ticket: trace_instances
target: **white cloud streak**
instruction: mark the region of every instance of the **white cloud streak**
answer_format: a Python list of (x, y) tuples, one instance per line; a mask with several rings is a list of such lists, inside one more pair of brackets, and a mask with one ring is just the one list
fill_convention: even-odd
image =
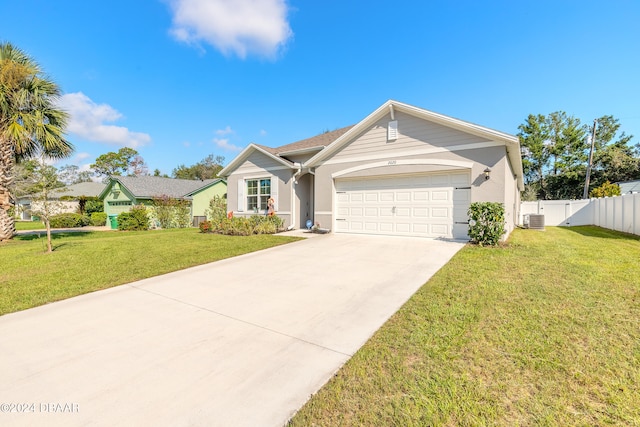
[(174, 15), (170, 32), (174, 38), (185, 43), (199, 46), (202, 41), (213, 46), (225, 55), (234, 54), (243, 59), (249, 54), (271, 58), (275, 58), (284, 47), (293, 34), (287, 19), (288, 8), (285, 0), (168, 0)]
[(222, 136), (234, 133), (234, 131), (229, 127), (231, 126), (226, 126), (226, 128), (224, 129), (219, 129), (215, 131), (216, 135), (218, 135)]
[(230, 144), (228, 139), (220, 138), (214, 138), (213, 141), (216, 146), (222, 149), (235, 152), (239, 152), (242, 151), (242, 147), (237, 146), (231, 143)]
[(97, 104), (81, 92), (64, 94), (60, 99), (60, 106), (70, 114), (70, 118), (67, 129), (71, 133), (90, 141), (137, 148), (146, 145), (151, 141), (151, 137), (145, 133), (130, 131), (128, 128), (105, 123), (115, 122), (123, 118), (122, 114), (107, 104)]

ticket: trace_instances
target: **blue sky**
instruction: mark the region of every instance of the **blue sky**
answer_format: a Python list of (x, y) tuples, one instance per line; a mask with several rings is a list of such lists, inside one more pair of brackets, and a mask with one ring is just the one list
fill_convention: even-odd
[(14, 44), (33, 56), (66, 93), (61, 102), (72, 115), (67, 137), (77, 146), (75, 155), (59, 164), (76, 164), (85, 169), (98, 155), (127, 146), (137, 149), (150, 167), (169, 174), (179, 164), (191, 165), (211, 154), (224, 156), (228, 162), (248, 143), (279, 146), (359, 122), (389, 98), (515, 135), (528, 114), (547, 114), (561, 109), (587, 123), (607, 113), (615, 116), (637, 144), (640, 139), (640, 1), (400, 1), (222, 0), (68, 1), (20, 0), (18, 9), (12, 0), (0, 0), (0, 9), (13, 11), (1, 19), (0, 40)]

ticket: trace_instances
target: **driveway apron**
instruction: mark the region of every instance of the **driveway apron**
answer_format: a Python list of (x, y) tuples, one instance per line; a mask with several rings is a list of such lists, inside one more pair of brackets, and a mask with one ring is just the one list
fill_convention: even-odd
[(331, 234), (176, 272), (0, 317), (0, 425), (23, 426), (145, 425), (168, 426), (281, 426), (331, 377), (412, 294), (462, 247), (464, 243), (415, 238)]

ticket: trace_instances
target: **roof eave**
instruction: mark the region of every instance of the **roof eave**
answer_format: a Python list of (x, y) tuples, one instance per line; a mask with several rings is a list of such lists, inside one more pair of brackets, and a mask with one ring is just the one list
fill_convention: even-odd
[(265, 150), (253, 143), (251, 143), (235, 158), (224, 168), (217, 174), (223, 177), (227, 177), (245, 161), (253, 151), (257, 151), (282, 164), (283, 165), (293, 169), (293, 165), (286, 160)]
[(305, 154), (316, 151), (321, 151), (327, 146), (321, 145), (317, 146), (305, 148), (294, 150), (279, 152), (278, 155), (281, 156), (289, 156), (294, 155)]

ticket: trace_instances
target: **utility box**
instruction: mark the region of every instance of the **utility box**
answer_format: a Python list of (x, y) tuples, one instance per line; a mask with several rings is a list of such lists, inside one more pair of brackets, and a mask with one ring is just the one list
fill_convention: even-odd
[(544, 230), (545, 228), (545, 220), (544, 215), (540, 214), (530, 214), (528, 220), (528, 224), (527, 228), (537, 230)]

